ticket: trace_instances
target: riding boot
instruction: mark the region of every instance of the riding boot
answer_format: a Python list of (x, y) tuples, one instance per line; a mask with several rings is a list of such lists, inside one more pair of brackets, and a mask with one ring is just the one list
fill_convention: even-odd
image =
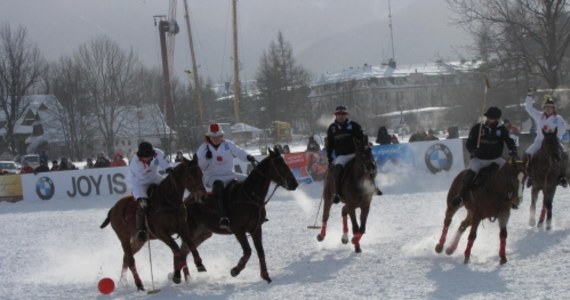
[(335, 188), (335, 192), (333, 195), (333, 201), (335, 204), (340, 202), (341, 198), (341, 179), (343, 168), (343, 166), (339, 164), (335, 165), (334, 164), (333, 170), (334, 184)]
[(568, 154), (566, 151), (562, 151), (561, 154), (561, 158), (560, 162), (561, 168), (560, 167), (559, 185), (565, 188), (568, 187), (568, 180), (566, 176), (568, 161)]
[(474, 178), (477, 173), (469, 169), (468, 169), (466, 173), (464, 175), (462, 179), (462, 183), (460, 191), (453, 199), (451, 205), (455, 207), (455, 206), (459, 206), (463, 201), (465, 196), (471, 187), (471, 184)]
[(527, 188), (531, 187), (532, 183), (531, 178), (531, 168), (532, 156), (529, 154), (525, 153), (523, 157), (523, 165), (525, 166), (527, 174), (527, 179), (526, 186)]
[(224, 182), (220, 180), (216, 180), (213, 184), (213, 188), (212, 190), (214, 198), (217, 204), (220, 215), (219, 223), (219, 227), (222, 229), (229, 229), (230, 222), (227, 216), (227, 212), (224, 205), (223, 201), (224, 187)]
[(148, 209), (148, 198), (142, 197), (137, 199), (138, 207), (137, 205), (136, 216), (136, 217), (137, 240), (143, 244), (146, 240), (147, 236), (146, 229), (146, 217)]

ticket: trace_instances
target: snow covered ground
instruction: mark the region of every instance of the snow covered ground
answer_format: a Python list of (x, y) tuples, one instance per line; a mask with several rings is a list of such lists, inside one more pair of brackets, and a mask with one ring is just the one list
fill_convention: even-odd
[[(274, 282), (268, 284), (260, 278), (255, 251), (246, 268), (238, 277), (231, 277), (230, 270), (241, 256), (241, 249), (233, 237), (215, 236), (198, 248), (209, 272), (200, 274), (191, 266), (191, 281), (177, 285), (171, 283), (167, 277), (172, 268), (172, 255), (166, 246), (156, 241), (151, 242), (154, 285), (162, 291), (153, 295), (137, 292), (130, 273), (127, 287), (119, 287), (110, 295), (101, 295), (97, 289), (97, 282), (104, 277), (111, 277), (118, 283), (122, 257), (120, 244), (111, 228), (98, 229), (116, 198), (75, 201), (58, 199), (37, 203), (0, 203), (0, 226), (2, 233), (0, 252), (0, 299), (171, 299), (180, 298), (203, 299), (521, 299), (570, 299), (570, 222), (566, 217), (570, 209), (570, 190), (559, 189), (555, 198), (553, 230), (548, 231), (528, 227), (528, 209), (530, 194), (527, 189), (522, 207), (511, 215), (507, 245), (508, 264), (499, 266), (498, 249), (499, 245), (497, 224), (485, 221), (479, 229), (470, 264), (463, 265), (463, 251), (466, 244), (465, 234), (457, 252), (450, 256), (435, 253), (434, 248), (441, 231), (448, 178), (443, 178), (427, 192), (418, 189), (421, 178), (411, 179), (407, 192), (390, 190), (389, 181), (379, 177), (387, 194), (373, 199), (367, 232), (361, 240), (363, 254), (354, 253), (352, 245), (340, 244), (341, 232), (340, 205), (333, 206), (327, 238), (319, 243), (316, 239), (317, 231), (306, 228), (315, 222), (322, 187), (320, 183), (301, 185), (294, 193), (279, 189), (267, 206), (269, 222), (264, 225), (264, 242), (269, 273)], [(146, 246), (136, 256), (138, 269), (146, 289), (152, 288), (148, 250)], [(464, 215), (463, 210), (455, 217), (449, 240)]]

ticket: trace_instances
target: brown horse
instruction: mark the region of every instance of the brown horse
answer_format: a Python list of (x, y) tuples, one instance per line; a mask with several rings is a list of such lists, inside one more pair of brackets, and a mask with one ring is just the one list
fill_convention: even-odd
[[(461, 223), (450, 246), (446, 250), (446, 255), (451, 255), (457, 248), (460, 238), (467, 228), (471, 226), (467, 246), (464, 253), (464, 263), (468, 263), (471, 255), (471, 250), (477, 235), (477, 229), (482, 219), (490, 218), (493, 222), (495, 218), (499, 220), (500, 234), (500, 246), (499, 255), (501, 264), (507, 263), (506, 252), (507, 225), (512, 207), (517, 207), (522, 200), (523, 190), (523, 182), (526, 176), (524, 164), (512, 157), (500, 168), (495, 164), (482, 169), (476, 177), (472, 188), (464, 198), (463, 204), (467, 210), (467, 216)], [(438, 254), (442, 251), (450, 224), (454, 215), (461, 206), (455, 206), (451, 205), (453, 197), (459, 192), (465, 171), (461, 171), (455, 178), (447, 195), (447, 206), (442, 233), (435, 250)]]
[[(348, 243), (348, 227), (347, 216), (350, 216), (353, 236), (352, 241), (357, 253), (361, 253), (360, 241), (366, 230), (366, 223), (369, 212), (371, 200), (375, 192), (375, 186), (374, 179), (376, 172), (375, 162), (372, 155), (371, 149), (367, 144), (361, 145), (357, 142), (355, 142), (356, 151), (353, 159), (347, 163), (344, 169), (341, 180), (341, 200), (344, 204), (342, 208), (343, 234), (341, 241), (344, 245)], [(328, 169), (323, 189), (324, 208), (323, 210), (321, 231), (317, 236), (318, 241), (324, 240), (331, 207), (333, 203), (334, 181), (334, 175)], [(356, 209), (360, 207), (360, 227), (356, 218)]]
[[(261, 278), (270, 283), (271, 279), (268, 274), (262, 240), (262, 226), (266, 219), (266, 212), (265, 205), (269, 199), (265, 200), (272, 182), (290, 191), (294, 190), (298, 187), (298, 182), (289, 168), (278, 149), (269, 150), (269, 155), (255, 166), (244, 182), (229, 185), (225, 192), (224, 198), (230, 220), (230, 231), (219, 229), (218, 224), (220, 215), (211, 194), (208, 198), (198, 201), (187, 200), (188, 224), (195, 245), (197, 246), (210, 237), (213, 233), (225, 235), (234, 235), (241, 246), (243, 254), (238, 263), (230, 272), (233, 277), (237, 276), (245, 267), (252, 253), (246, 234), (250, 235), (253, 241), (259, 261)], [(183, 245), (183, 253), (188, 253), (187, 245)]]
[(561, 150), (557, 135), (557, 129), (553, 132), (543, 132), (544, 138), (542, 142), (541, 147), (533, 156), (530, 162), (529, 169), (531, 174), (530, 179), (532, 184), (529, 226), (535, 226), (536, 222), (535, 218), (536, 208), (536, 204), (539, 192), (542, 191), (543, 195), (543, 204), (537, 227), (542, 227), (546, 217), (546, 230), (551, 229), (553, 196), (554, 197), (558, 183), (558, 178), (560, 173), (561, 161)]
[[(181, 282), (180, 270), (184, 269), (185, 280), (188, 280), (189, 273), (186, 264), (185, 256), (181, 255), (179, 247), (171, 236), (175, 234), (179, 235), (183, 241), (191, 245), (194, 261), (199, 271), (205, 271), (199, 255), (192, 242), (186, 223), (186, 209), (182, 199), (186, 188), (193, 194), (206, 193), (202, 181), (202, 173), (197, 163), (196, 156), (192, 161), (185, 159), (179, 163), (161, 183), (150, 191), (149, 212), (147, 218), (147, 225), (149, 232), (149, 238), (162, 240), (172, 251), (174, 255), (174, 269), (173, 280), (176, 284)], [(126, 284), (126, 277), (127, 267), (131, 270), (138, 290), (145, 290), (136, 268), (134, 254), (139, 251), (144, 244), (134, 238), (136, 232), (135, 215), (138, 204), (132, 196), (127, 196), (120, 199), (109, 211), (107, 217), (100, 227), (104, 228), (110, 223), (120, 241), (124, 252), (121, 276), (121, 283)]]

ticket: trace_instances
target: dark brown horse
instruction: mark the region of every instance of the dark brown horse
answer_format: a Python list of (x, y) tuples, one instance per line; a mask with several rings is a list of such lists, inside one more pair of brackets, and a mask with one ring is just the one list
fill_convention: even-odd
[[(372, 155), (371, 149), (368, 144), (362, 145), (355, 141), (356, 152), (354, 158), (345, 165), (341, 180), (341, 200), (344, 204), (342, 208), (343, 234), (341, 241), (344, 245), (348, 243), (348, 227), (347, 216), (350, 216), (353, 236), (352, 241), (357, 253), (361, 253), (360, 241), (366, 230), (366, 223), (369, 212), (371, 200), (375, 192), (375, 186), (374, 179), (376, 172), (375, 162)], [(321, 231), (317, 236), (318, 241), (324, 240), (331, 207), (333, 203), (334, 183), (334, 175), (328, 169), (323, 189), (324, 210), (323, 210)], [(356, 209), (360, 208), (360, 227), (356, 217)]]
[[(197, 163), (196, 157), (192, 160), (185, 159), (177, 165), (163, 181), (150, 191), (149, 212), (147, 218), (147, 226), (150, 238), (162, 240), (172, 251), (174, 255), (174, 269), (173, 280), (176, 284), (181, 282), (180, 270), (184, 270), (186, 281), (189, 275), (185, 257), (181, 255), (180, 248), (172, 237), (175, 234), (180, 236), (183, 241), (191, 245), (194, 261), (200, 271), (205, 271), (198, 253), (193, 245), (186, 221), (187, 214), (183, 199), (185, 188), (195, 195), (206, 194), (202, 181), (202, 173)], [(136, 268), (134, 254), (139, 251), (144, 244), (138, 241), (135, 237), (136, 230), (135, 219), (135, 214), (138, 204), (132, 196), (127, 196), (120, 199), (109, 211), (107, 217), (100, 227), (104, 228), (110, 223), (120, 241), (124, 252), (121, 276), (121, 283), (126, 284), (126, 277), (127, 267), (131, 270), (138, 290), (145, 290)]]
[[(460, 238), (467, 228), (471, 226), (467, 246), (464, 253), (464, 262), (468, 264), (471, 254), (471, 250), (477, 235), (477, 229), (482, 219), (490, 218), (493, 222), (495, 218), (499, 220), (500, 234), (500, 246), (499, 255), (501, 265), (507, 262), (506, 253), (507, 225), (512, 207), (517, 207), (522, 200), (523, 190), (523, 183), (526, 176), (524, 164), (512, 157), (500, 168), (495, 164), (482, 169), (476, 177), (472, 188), (464, 198), (463, 204), (467, 211), (467, 215), (460, 225), (451, 244), (446, 250), (446, 255), (451, 255), (457, 248)], [(451, 206), (452, 199), (458, 194), (465, 171), (461, 171), (455, 178), (447, 195), (447, 206), (442, 233), (435, 250), (438, 254), (442, 251), (450, 224), (454, 215), (461, 206)]]
[(529, 169), (531, 174), (530, 179), (532, 183), (530, 212), (529, 223), (530, 226), (535, 226), (536, 222), (535, 218), (536, 208), (536, 203), (538, 198), (538, 194), (541, 190), (543, 194), (543, 203), (542, 208), (537, 226), (541, 227), (546, 219), (546, 230), (551, 229), (552, 215), (552, 205), (558, 182), (562, 160), (562, 156), (560, 145), (557, 136), (557, 129), (553, 132), (543, 132), (544, 138), (542, 142), (541, 147), (533, 156), (530, 162)]
[[(210, 237), (213, 233), (225, 235), (234, 235), (241, 246), (243, 254), (238, 263), (230, 272), (233, 277), (237, 276), (245, 267), (251, 255), (252, 251), (247, 238), (247, 234), (251, 235), (259, 260), (261, 278), (270, 283), (271, 281), (267, 269), (262, 241), (262, 226), (266, 219), (266, 212), (265, 205), (269, 199), (265, 200), (272, 182), (290, 191), (295, 190), (299, 184), (281, 155), (278, 149), (269, 150), (269, 155), (255, 166), (244, 182), (229, 185), (225, 192), (224, 197), (230, 220), (230, 232), (218, 228), (219, 213), (211, 195), (207, 198), (200, 201), (187, 200), (188, 224), (195, 245), (197, 246)], [(187, 246), (183, 245), (183, 253), (188, 253)]]

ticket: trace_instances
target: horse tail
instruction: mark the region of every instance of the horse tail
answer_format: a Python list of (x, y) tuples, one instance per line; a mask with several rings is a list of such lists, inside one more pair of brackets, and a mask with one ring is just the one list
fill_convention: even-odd
[(113, 209), (110, 209), (108, 213), (107, 217), (104, 221), (100, 226), (101, 229), (105, 228), (110, 222), (110, 218), (111, 210)]

